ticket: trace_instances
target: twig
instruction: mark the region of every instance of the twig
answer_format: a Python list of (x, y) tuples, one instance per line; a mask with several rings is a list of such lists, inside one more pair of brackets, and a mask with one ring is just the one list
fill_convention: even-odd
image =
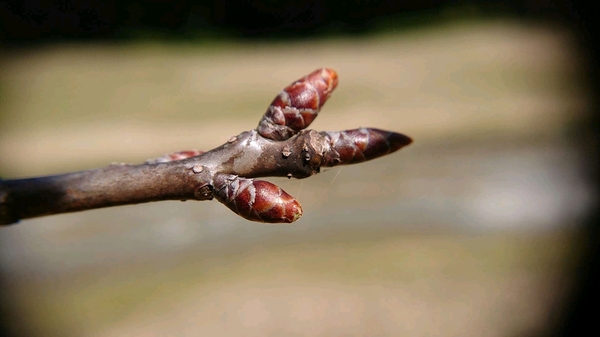
[(337, 74), (331, 69), (319, 69), (285, 88), (274, 100), (261, 120), (257, 129), (244, 132), (219, 147), (207, 152), (193, 151), (183, 151), (148, 161), (140, 165), (112, 165), (100, 169), (43, 177), (0, 181), (0, 224), (11, 224), (27, 218), (113, 206), (163, 200), (210, 200), (215, 198), (239, 215), (249, 220), (274, 223), (289, 223), (298, 219), (302, 214), (301, 206), (294, 198), (274, 184), (252, 178), (272, 176), (283, 176), (298, 178), (306, 178), (319, 172), (321, 167), (358, 163), (391, 153), (413, 142), (410, 138), (401, 134), (374, 129), (363, 128), (338, 132), (320, 132), (304, 129), (309, 126), (337, 84)]

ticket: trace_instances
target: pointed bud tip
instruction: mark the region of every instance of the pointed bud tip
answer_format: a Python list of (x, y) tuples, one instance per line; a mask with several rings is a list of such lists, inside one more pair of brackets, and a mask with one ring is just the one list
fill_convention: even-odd
[(288, 206), (291, 210), (290, 214), (286, 214), (285, 223), (292, 223), (296, 221), (301, 217), (303, 213), (302, 208), (299, 202), (295, 200), (293, 205), (288, 205)]
[(323, 71), (326, 72), (331, 79), (336, 80), (338, 79), (338, 75), (336, 71), (330, 68), (322, 68)]
[(391, 152), (397, 151), (403, 147), (408, 145), (412, 143), (413, 141), (411, 138), (403, 134), (392, 132), (391, 131), (387, 138), (389, 143), (390, 143)]
[(310, 74), (306, 76), (311, 77), (317, 76), (324, 80), (327, 85), (327, 90), (326, 90), (328, 94), (336, 88), (338, 83), (338, 75), (336, 71), (332, 69), (328, 68), (320, 68)]

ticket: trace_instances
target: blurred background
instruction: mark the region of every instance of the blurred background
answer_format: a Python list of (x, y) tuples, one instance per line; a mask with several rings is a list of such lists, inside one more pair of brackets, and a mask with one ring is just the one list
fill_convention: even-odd
[(364, 126), (391, 130), (411, 136), (416, 142), (395, 154), (363, 164), (331, 169), (305, 180), (270, 179), (302, 202), (305, 216), (292, 225), (267, 225), (245, 221), (217, 202), (165, 202), (111, 208), (33, 219), (0, 229), (0, 251), (2, 335), (9, 336), (533, 336), (559, 335), (577, 325), (591, 324), (581, 308), (598, 295), (587, 288), (597, 275), (593, 251), (598, 237), (592, 211), (596, 209), (594, 102), (595, 61), (589, 27), (582, 24), (594, 11), (560, 1), (492, 2), (464, 1), (391, 2), (378, 0), (344, 3), (323, 0), (274, 2), (252, 0), (236, 2), (216, 1), (205, 4), (181, 1), (0, 2), (0, 178), (12, 179), (90, 169), (116, 162), (138, 163), (173, 151), (214, 148), (238, 133), (255, 127), (271, 100), (288, 84), (322, 66), (337, 70), (340, 84), (310, 128), (334, 131)]

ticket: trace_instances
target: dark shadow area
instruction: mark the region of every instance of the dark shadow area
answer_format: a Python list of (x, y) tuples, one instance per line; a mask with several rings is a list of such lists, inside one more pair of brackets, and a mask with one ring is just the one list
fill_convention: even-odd
[[(557, 310), (557, 327), (555, 336), (581, 335), (596, 335), (599, 330), (594, 309), (600, 299), (600, 291), (598, 287), (600, 283), (600, 214), (596, 205), (588, 216), (585, 222), (583, 258), (578, 262), (577, 269), (575, 290), (565, 307)], [(573, 130), (575, 139), (589, 160), (587, 164), (587, 173), (589, 180), (595, 187), (596, 196), (600, 191), (600, 156), (599, 152), (600, 146), (599, 138), (600, 132), (600, 108), (598, 100), (600, 87), (598, 70), (600, 66), (598, 51), (600, 47), (597, 33), (600, 29), (600, 25), (595, 17), (599, 7), (594, 3), (588, 3), (580, 1), (569, 11), (564, 13), (563, 19), (573, 25), (573, 29), (577, 30), (588, 63), (586, 79), (591, 89), (592, 105), (587, 121)]]
[(155, 38), (163, 38), (169, 40), (210, 39), (227, 37), (273, 39), (281, 39), (364, 34), (391, 29), (406, 29), (416, 26), (430, 25), (441, 21), (470, 19), (485, 19), (504, 16), (530, 17), (553, 20), (560, 19), (563, 12), (570, 16), (570, 3), (560, 1), (506, 1), (500, 2), (466, 1), (457, 2), (433, 0), (415, 2), (403, 1), (373, 0), (342, 3), (331, 0), (259, 1), (254, 0), (240, 1), (217, 0), (200, 4), (193, 1), (99, 1), (74, 2), (67, 1), (3, 1), (0, 6), (1, 28), (0, 38), (7, 45), (32, 45), (60, 40), (75, 40), (106, 39), (111, 40)]

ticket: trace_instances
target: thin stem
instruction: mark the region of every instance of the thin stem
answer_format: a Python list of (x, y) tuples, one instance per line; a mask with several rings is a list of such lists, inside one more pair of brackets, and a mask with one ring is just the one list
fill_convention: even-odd
[(92, 170), (52, 176), (13, 180), (9, 180), (0, 182), (0, 189), (5, 195), (4, 200), (0, 200), (0, 207), (4, 212), (0, 211), (0, 223), (7, 224), (23, 219), (61, 213), (80, 211), (98, 208), (163, 200), (196, 199), (194, 192), (200, 183), (191, 170), (184, 170), (174, 162), (170, 163), (147, 165), (113, 165), (103, 168)]

